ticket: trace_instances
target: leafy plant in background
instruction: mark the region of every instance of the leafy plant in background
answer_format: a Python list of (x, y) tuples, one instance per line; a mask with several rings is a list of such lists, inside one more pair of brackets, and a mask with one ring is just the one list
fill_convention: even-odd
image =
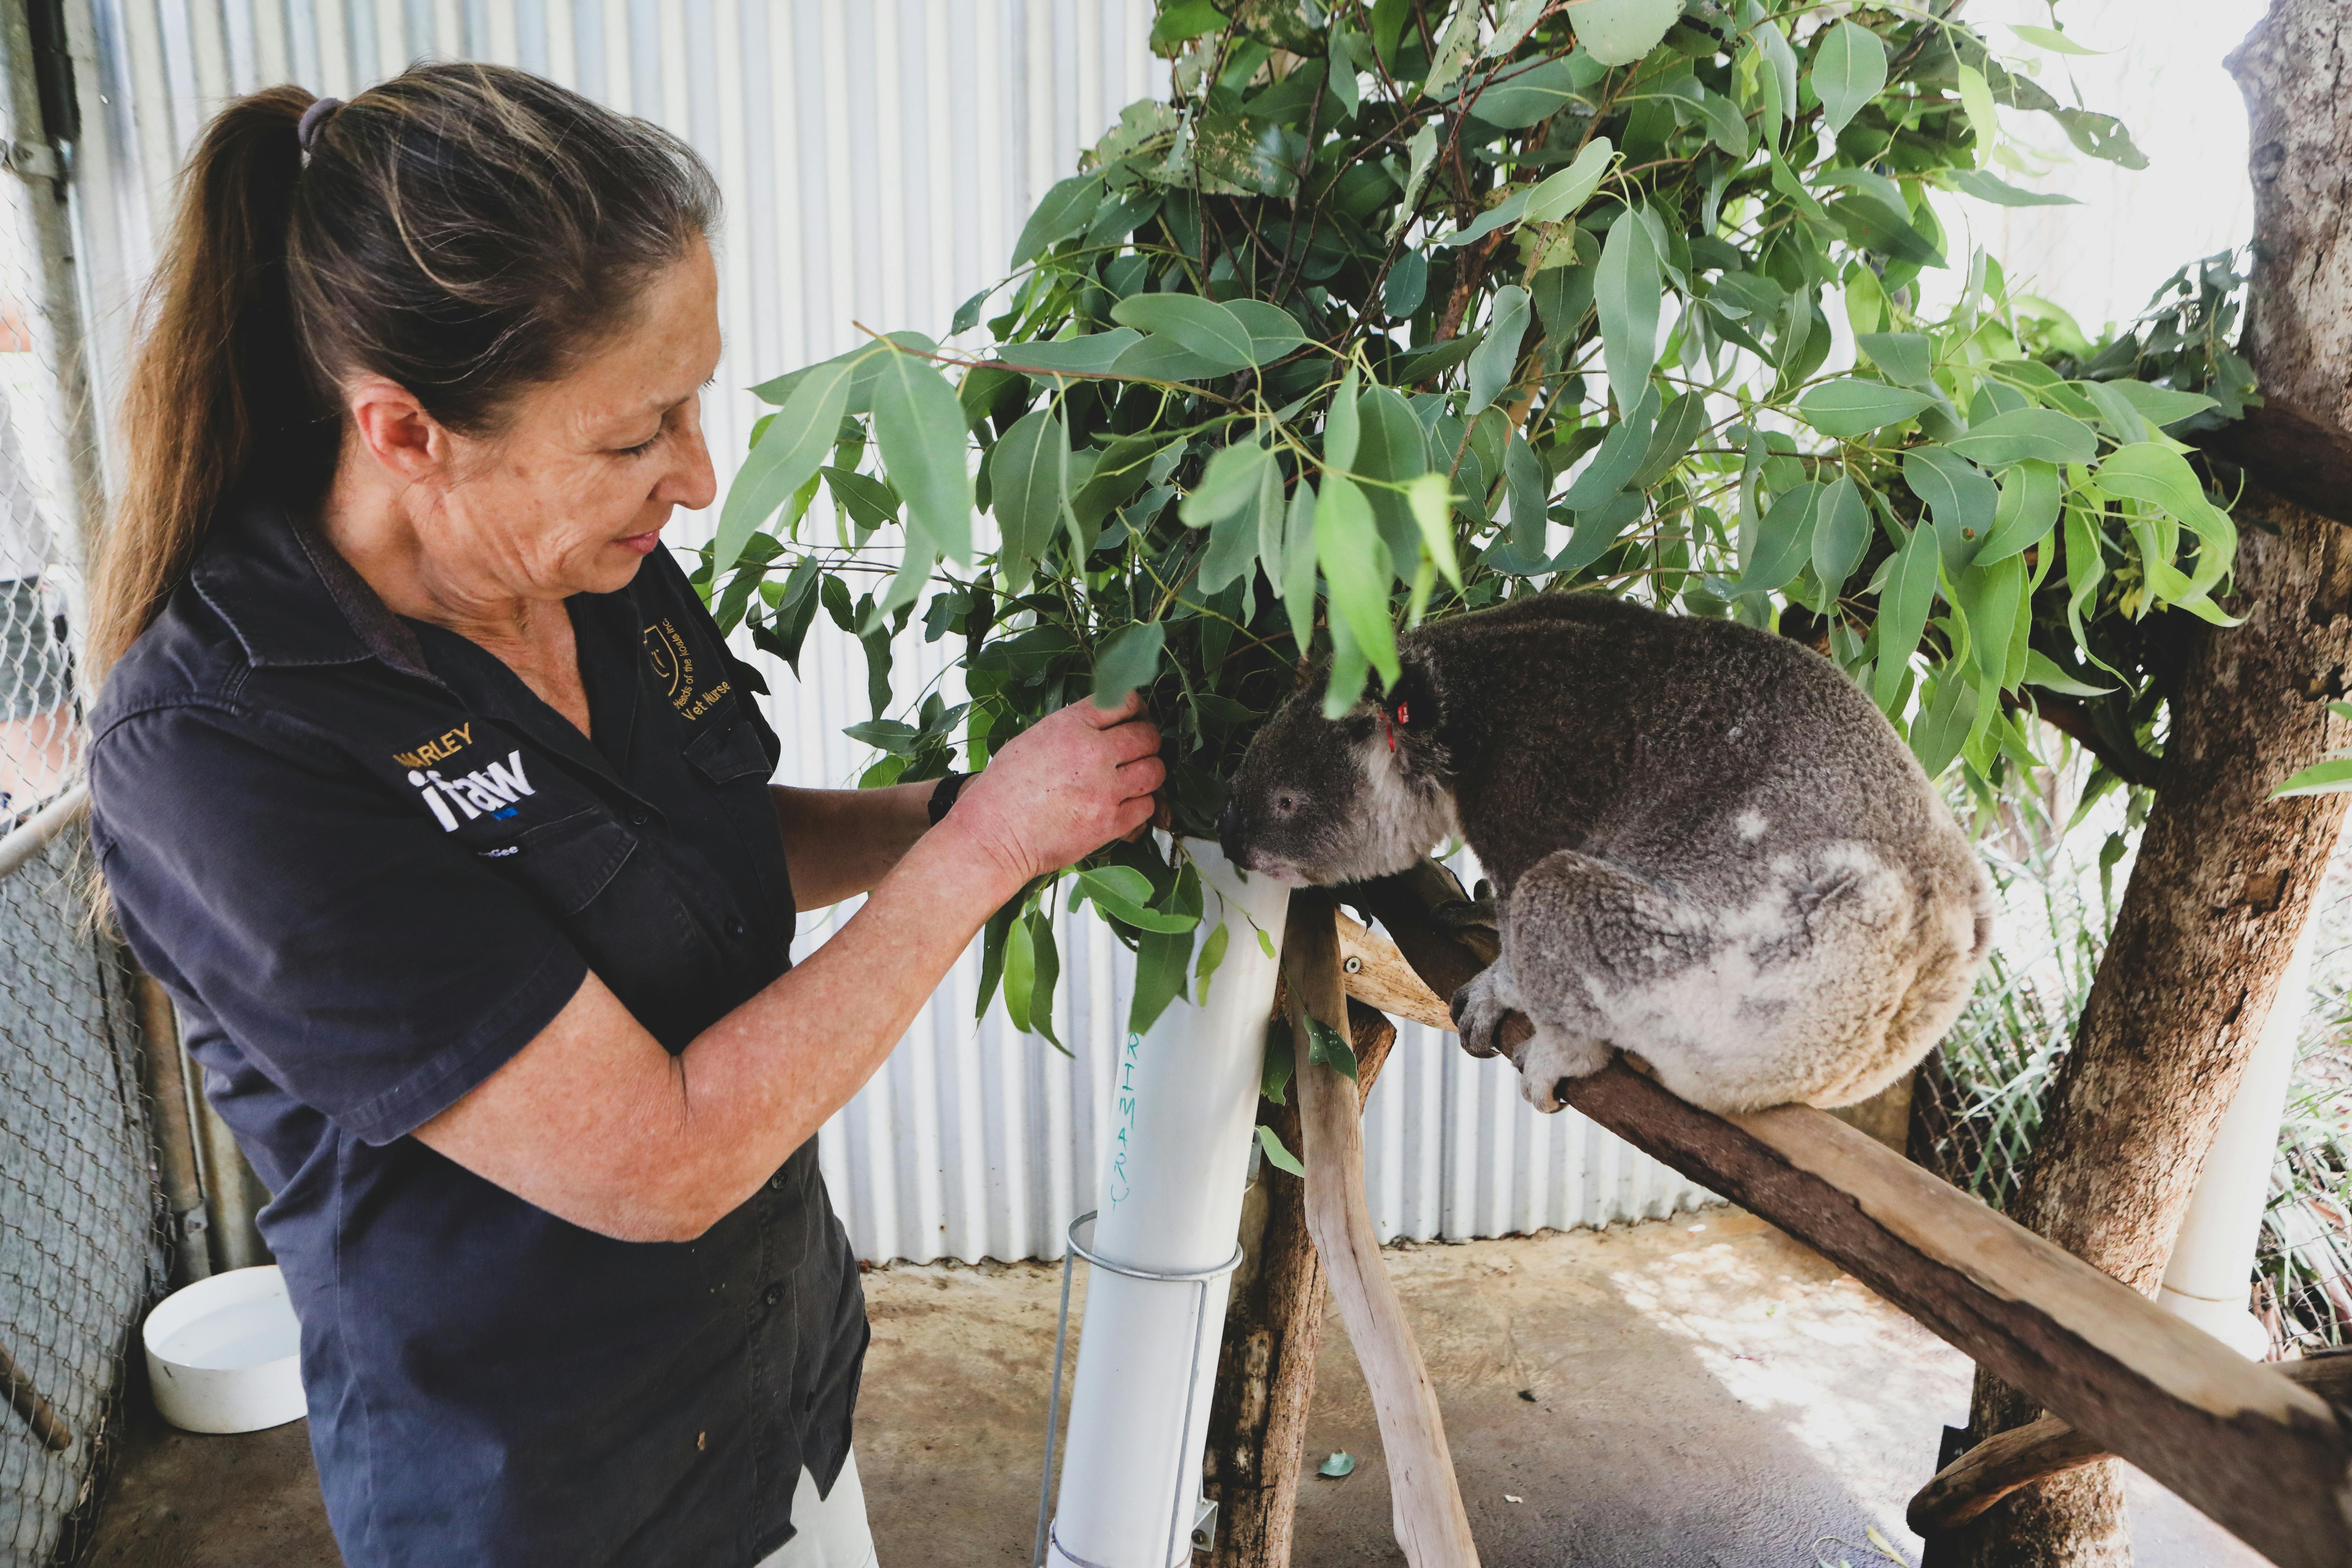
[[(2020, 710), (2059, 701), (2122, 777), (2152, 742), (2157, 698), (2135, 629), (2167, 606), (2219, 620), (2235, 537), (2172, 434), (2243, 405), (2242, 367), (2186, 360), (2181, 344), (2100, 358), (2055, 311), (2011, 295), (1992, 259), (1955, 251), (1930, 193), (2010, 205), (2051, 203), (1992, 172), (2025, 166), (2000, 138), (2003, 111), (2049, 114), (2086, 155), (2140, 163), (2119, 123), (2058, 100), (1942, 7), (1823, 8), (1750, 0), (1163, 1), (1152, 40), (1172, 61), (1172, 102), (1138, 102), (1030, 216), (1004, 280), (957, 312), (961, 335), (998, 300), (988, 349), (966, 353), (901, 331), (756, 389), (777, 411), (759, 426), (701, 573), (722, 621), (793, 662), (819, 609), (866, 646), (874, 718), (849, 732), (884, 752), (866, 783), (933, 777), (1073, 699), (1143, 689), (1170, 742), (1169, 804), (1178, 836), (1209, 837), (1227, 768), (1311, 660), (1329, 658), (1334, 705), (1396, 675), (1398, 628), (1535, 592), (1601, 591), (1798, 635), (1836, 659), (1885, 710), (1932, 773), (1956, 763), (1985, 800), (2040, 763)], [(1055, 899), (1090, 900), (1139, 959), (1131, 1026), (1140, 1028), (1227, 950), (1215, 936), (1187, 973), (1203, 888), (1189, 862), (1145, 846), (1116, 848), (1020, 898), (988, 927), (982, 1005), (999, 986), (1015, 1026), (1049, 1032)], [(889, 641), (919, 610), (926, 637), (961, 638), (967, 704), (894, 690)], [(2051, 28), (2010, 29), (2026, 53), (2078, 47)], [(1931, 312), (1919, 280), (1942, 268), (1957, 305)]]

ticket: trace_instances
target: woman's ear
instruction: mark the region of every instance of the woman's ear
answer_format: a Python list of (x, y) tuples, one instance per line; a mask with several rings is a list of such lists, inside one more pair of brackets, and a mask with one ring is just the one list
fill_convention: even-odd
[(430, 479), (446, 468), (452, 454), (449, 432), (427, 413), (411, 392), (386, 377), (363, 376), (343, 389), (343, 401), (360, 448), (385, 472), (406, 483)]

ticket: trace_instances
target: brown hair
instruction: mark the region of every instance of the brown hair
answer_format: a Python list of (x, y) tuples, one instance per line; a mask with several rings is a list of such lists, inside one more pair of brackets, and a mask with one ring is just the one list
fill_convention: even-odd
[(187, 166), (122, 412), (128, 477), (97, 556), (87, 657), (101, 678), (154, 617), (188, 571), (220, 501), (249, 479), (299, 503), (316, 498), (331, 477), (341, 439), (340, 386), (354, 374), (379, 374), (404, 386), (437, 421), (466, 434), (494, 434), (513, 397), (527, 385), (560, 377), (567, 356), (625, 325), (638, 289), (715, 226), (720, 204), (709, 172), (679, 139), (518, 69), (471, 63), (421, 64), (322, 113), (306, 148), (297, 130), (314, 95), (287, 85), (234, 101), (210, 122)]

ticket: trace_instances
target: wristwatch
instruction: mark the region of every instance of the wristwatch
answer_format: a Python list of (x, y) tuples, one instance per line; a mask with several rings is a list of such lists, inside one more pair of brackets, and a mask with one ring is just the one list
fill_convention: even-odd
[(951, 773), (940, 779), (929, 800), (928, 811), (929, 826), (937, 826), (950, 811), (969, 773)]

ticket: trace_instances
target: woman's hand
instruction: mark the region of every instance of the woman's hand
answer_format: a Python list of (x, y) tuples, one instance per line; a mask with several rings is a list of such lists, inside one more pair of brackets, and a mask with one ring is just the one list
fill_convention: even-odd
[(1132, 692), (1122, 705), (1106, 710), (1083, 699), (1047, 717), (996, 752), (985, 771), (965, 784), (948, 818), (1023, 882), (1060, 869), (1109, 842), (1137, 835), (1153, 818), (1153, 794), (1165, 780), (1165, 768), (1158, 755), (1161, 737)]

